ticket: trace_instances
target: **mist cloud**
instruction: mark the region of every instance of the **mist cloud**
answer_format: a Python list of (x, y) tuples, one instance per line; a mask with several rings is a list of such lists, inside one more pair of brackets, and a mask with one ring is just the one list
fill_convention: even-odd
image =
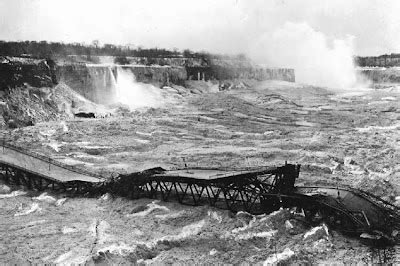
[(266, 32), (258, 37), (254, 42), (249, 51), (252, 58), (260, 63), (270, 66), (295, 68), (296, 72), (296, 79), (298, 82), (322, 86), (338, 88), (348, 88), (356, 85), (357, 80), (353, 60), (353, 36), (348, 36), (344, 39), (336, 39), (329, 42), (327, 38), (324, 34), (313, 29), (306, 23), (297, 23), (287, 22), (282, 27)]

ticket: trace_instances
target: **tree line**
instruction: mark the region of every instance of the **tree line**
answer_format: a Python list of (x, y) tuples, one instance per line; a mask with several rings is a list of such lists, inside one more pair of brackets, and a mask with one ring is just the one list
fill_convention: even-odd
[(245, 55), (241, 54), (233, 56), (229, 55), (212, 54), (205, 52), (196, 52), (186, 49), (182, 51), (177, 49), (149, 48), (143, 48), (139, 47), (135, 48), (128, 46), (108, 44), (100, 45), (98, 41), (93, 41), (92, 44), (70, 43), (39, 41), (0, 41), (0, 55), (5, 56), (22, 56), (36, 58), (46, 58), (65, 57), (69, 55), (102, 56), (106, 56), (125, 57), (129, 56), (136, 57), (161, 58), (174, 58), (179, 57), (209, 59), (245, 59)]

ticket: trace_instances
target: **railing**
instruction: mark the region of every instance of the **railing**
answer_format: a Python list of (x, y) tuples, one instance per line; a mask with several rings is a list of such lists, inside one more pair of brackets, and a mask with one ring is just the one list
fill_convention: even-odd
[(17, 146), (13, 144), (7, 143), (3, 140), (3, 142), (0, 142), (0, 146), (10, 149), (31, 157), (38, 159), (42, 161), (70, 171), (73, 172), (80, 174), (98, 178), (101, 179), (106, 179), (105, 177), (99, 174), (91, 172), (87, 170), (73, 166), (63, 163), (62, 163), (44, 155), (23, 148), (19, 146)]
[[(254, 172), (259, 173), (263, 171), (268, 172), (266, 173), (272, 174), (276, 172), (277, 168), (273, 166), (251, 167), (232, 168), (226, 167), (206, 167), (196, 166), (198, 167), (174, 168), (170, 169), (170, 171), (188, 171), (189, 174), (191, 170), (197, 171), (196, 170), (216, 171), (220, 171), (225, 173), (218, 173), (209, 175), (207, 179), (223, 178), (231, 176), (241, 175), (246, 174), (250, 174)], [(183, 174), (176, 173), (174, 176), (181, 177), (189, 177), (183, 173)]]

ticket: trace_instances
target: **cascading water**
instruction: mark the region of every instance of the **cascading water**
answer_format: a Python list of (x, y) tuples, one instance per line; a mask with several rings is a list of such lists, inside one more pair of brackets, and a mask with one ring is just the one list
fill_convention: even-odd
[(111, 66), (108, 67), (108, 68), (110, 79), (112, 95), (112, 100), (110, 101), (115, 102), (117, 93), (117, 85), (115, 77)]
[(123, 104), (128, 106), (132, 110), (140, 108), (153, 107), (159, 107), (163, 102), (163, 98), (159, 89), (152, 85), (143, 83), (137, 82), (134, 73), (128, 69), (124, 69), (121, 67), (117, 67), (117, 77), (116, 81), (113, 75), (115, 86), (115, 101)]
[(114, 75), (112, 71), (112, 66), (106, 65), (99, 65), (87, 64), (87, 71), (88, 77), (86, 80), (85, 89), (83, 95), (90, 100), (96, 103), (103, 104), (109, 104), (114, 102), (116, 90), (116, 83)]

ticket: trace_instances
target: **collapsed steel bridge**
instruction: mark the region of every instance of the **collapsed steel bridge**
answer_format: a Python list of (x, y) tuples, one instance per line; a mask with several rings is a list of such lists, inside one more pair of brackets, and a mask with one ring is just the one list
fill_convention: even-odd
[(268, 213), (283, 207), (295, 207), (303, 213), (307, 221), (313, 224), (324, 222), (336, 230), (392, 243), (400, 243), (400, 209), (388, 202), (367, 192), (351, 188), (325, 187), (295, 187), (295, 180), (299, 177), (300, 165), (286, 164), (280, 167), (269, 167), (248, 169), (193, 168), (167, 170), (160, 168), (149, 169), (144, 171), (125, 175), (121, 174), (116, 177), (107, 179), (84, 170), (69, 166), (39, 154), (28, 151), (19, 147), (3, 143), (3, 151), (0, 151), (0, 177), (10, 184), (21, 185), (40, 191), (50, 189), (75, 194), (84, 195), (88, 193), (95, 194), (110, 192), (117, 195), (135, 199), (144, 197), (151, 198), (157, 198), (165, 201), (174, 200), (187, 205), (208, 205), (233, 211), (244, 211), (254, 214)]
[(279, 198), (269, 199), (266, 193), (274, 193), (278, 195), (283, 193), (290, 194), (294, 188), (294, 183), (299, 173), (299, 166), (291, 165), (286, 165), (282, 167), (255, 169), (243, 169), (227, 170), (215, 168), (203, 168), (179, 169), (167, 171), (161, 168), (150, 169), (142, 172), (119, 176), (110, 182), (108, 187), (113, 193), (135, 199), (143, 197), (155, 198), (159, 198), (165, 201), (170, 200), (176, 200), (182, 204), (193, 205), (200, 205), (205, 204), (233, 211), (245, 211), (254, 214), (264, 213), (269, 209), (273, 210), (279, 201)]
[(40, 191), (50, 189), (59, 192), (64, 192), (76, 194), (81, 194), (89, 192), (103, 185), (105, 179), (101, 176), (76, 167), (65, 164), (46, 156), (22, 148), (20, 147), (2, 142), (0, 145), (0, 178), (6, 182), (13, 185), (22, 185), (28, 188)]
[(182, 204), (195, 205), (201, 205), (206, 204), (235, 212), (244, 211), (254, 214), (268, 213), (277, 210), (282, 207), (295, 207), (303, 212), (307, 221), (313, 224), (324, 222), (336, 230), (370, 239), (393, 243), (400, 243), (400, 208), (368, 192), (352, 188), (324, 187), (295, 187), (295, 180), (299, 177), (300, 165), (286, 164), (280, 167), (267, 168), (227, 170), (215, 168), (198, 168), (170, 170), (159, 168), (150, 169), (142, 172), (119, 176), (109, 183), (109, 189), (114, 193), (135, 199), (143, 197), (158, 198), (165, 201), (176, 200)]

